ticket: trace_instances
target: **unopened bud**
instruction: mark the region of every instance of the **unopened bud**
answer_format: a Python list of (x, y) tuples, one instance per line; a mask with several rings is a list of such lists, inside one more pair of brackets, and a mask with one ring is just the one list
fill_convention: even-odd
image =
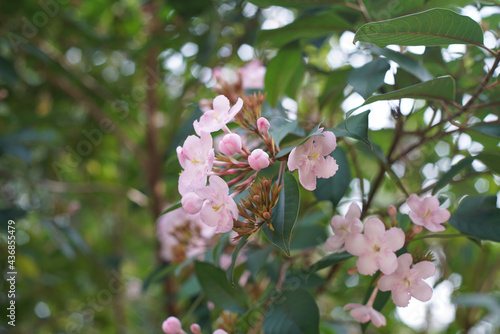
[(351, 275), (358, 273), (358, 271), (357, 267), (352, 267), (348, 269), (347, 272), (350, 276)]
[(391, 218), (396, 216), (397, 212), (397, 208), (396, 210), (395, 206), (391, 205), (388, 208), (388, 213), (391, 217)]
[(251, 168), (257, 171), (259, 171), (264, 168), (268, 167), (270, 163), (269, 160), (269, 155), (261, 149), (254, 149), (248, 158), (248, 162)]
[(219, 143), (219, 148), (222, 153), (228, 156), (231, 156), (240, 151), (242, 147), (241, 137), (237, 134), (233, 133), (229, 133), (231, 134), (226, 134)]
[(260, 196), (258, 195), (254, 195), (253, 198), (254, 201), (256, 202), (260, 200)]
[(182, 332), (182, 328), (181, 323), (179, 319), (175, 317), (169, 317), (163, 322), (162, 326), (162, 330), (167, 334), (177, 334)]
[(263, 218), (266, 220), (270, 219), (270, 215), (271, 216), (269, 212), (264, 212), (263, 214)]
[(268, 120), (266, 118), (262, 117), (260, 117), (257, 121), (257, 126), (259, 131), (264, 134), (268, 133), (269, 127), (270, 129), (270, 124)]
[(181, 203), (184, 210), (185, 211), (190, 214), (194, 214), (199, 213), (201, 209), (203, 204), (203, 199), (193, 192), (187, 192), (182, 198)]
[(190, 326), (191, 333), (192, 332), (194, 334), (202, 334), (201, 329), (201, 327), (197, 324), (195, 323)]

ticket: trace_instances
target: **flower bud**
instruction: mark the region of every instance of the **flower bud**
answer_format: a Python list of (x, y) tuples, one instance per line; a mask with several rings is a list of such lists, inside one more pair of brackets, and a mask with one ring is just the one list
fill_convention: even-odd
[(179, 319), (175, 317), (169, 317), (163, 322), (162, 326), (162, 330), (167, 334), (175, 334), (182, 333), (182, 328), (181, 323)]
[(224, 154), (228, 156), (234, 155), (236, 153), (240, 151), (242, 147), (241, 138), (238, 134), (232, 133), (228, 134), (226, 134), (219, 143), (219, 150)]
[(257, 171), (259, 171), (264, 168), (268, 167), (270, 163), (268, 154), (261, 149), (254, 149), (248, 158), (248, 161), (251, 168)]
[(388, 208), (388, 213), (391, 217), (391, 218), (396, 216), (397, 212), (397, 208), (396, 210), (395, 206), (391, 205)]
[(262, 117), (260, 117), (257, 121), (257, 126), (259, 131), (264, 134), (267, 133), (270, 127), (270, 123), (269, 122), (266, 118)]
[(194, 214), (198, 213), (201, 209), (203, 204), (203, 199), (195, 193), (193, 192), (187, 192), (182, 198), (181, 203), (184, 210), (185, 211), (190, 214)]
[(195, 323), (190, 326), (191, 333), (192, 332), (194, 334), (202, 334), (201, 329), (201, 327), (197, 324)]

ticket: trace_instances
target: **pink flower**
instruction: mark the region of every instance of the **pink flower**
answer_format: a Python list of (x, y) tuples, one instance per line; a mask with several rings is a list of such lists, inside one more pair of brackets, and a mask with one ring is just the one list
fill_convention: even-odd
[(411, 296), (423, 302), (430, 300), (433, 292), (431, 287), (422, 280), (424, 279), (433, 276), (435, 272), (435, 267), (430, 261), (423, 261), (416, 264), (410, 269), (413, 260), (411, 254), (405, 253), (398, 257), (398, 266), (395, 272), (390, 275), (385, 275), (381, 277), (378, 283), (378, 286), (381, 291), (392, 291), (392, 299), (397, 306), (404, 307), (408, 306)]
[(162, 326), (162, 330), (167, 334), (185, 334), (185, 333), (182, 329), (181, 323), (179, 319), (175, 317), (169, 317), (163, 322)]
[(218, 95), (213, 101), (213, 110), (208, 110), (200, 117), (200, 121), (194, 121), (193, 126), (195, 130), (198, 135), (204, 131), (210, 133), (217, 131), (226, 127), (226, 124), (230, 122), (234, 117), (241, 109), (243, 105), (243, 102), (241, 98), (238, 98), (237, 102), (231, 109), (229, 99), (223, 95)]
[(257, 171), (259, 171), (264, 168), (268, 167), (270, 163), (269, 160), (269, 155), (261, 149), (256, 149), (254, 150), (253, 150), (248, 158), (248, 161), (251, 168)]
[(268, 133), (269, 128), (270, 130), (270, 125), (269, 121), (265, 118), (264, 117), (260, 117), (257, 121), (257, 126), (259, 131), (264, 134)]
[(215, 154), (212, 145), (212, 139), (209, 133), (201, 132), (201, 138), (194, 135), (188, 136), (184, 143), (183, 147), (177, 147), (177, 154), (180, 165), (184, 169), (179, 178), (179, 193), (182, 195), (186, 194), (189, 190), (198, 189), (205, 186), (208, 173), (212, 168)]
[(345, 243), (348, 238), (355, 234), (359, 234), (363, 229), (363, 225), (360, 219), (361, 211), (359, 207), (356, 203), (352, 203), (350, 206), (345, 218), (339, 215), (335, 215), (331, 220), (331, 225), (334, 232), (334, 235), (328, 238), (325, 244), (325, 249), (330, 252), (343, 251), (343, 247)]
[(266, 69), (259, 60), (252, 60), (252, 61), (237, 71), (241, 74), (242, 82), (242, 89), (264, 89), (264, 81)]
[(439, 200), (435, 197), (431, 196), (420, 200), (416, 194), (412, 194), (406, 201), (411, 210), (409, 215), (414, 224), (422, 226), (433, 232), (440, 232), (445, 230), (445, 227), (440, 224), (447, 222), (450, 217), (449, 211), (445, 209), (439, 209)]
[(214, 331), (213, 334), (228, 334), (227, 332), (221, 329), (218, 329)]
[(397, 269), (397, 258), (394, 252), (403, 247), (405, 239), (405, 235), (402, 229), (394, 227), (386, 231), (383, 222), (377, 218), (370, 218), (365, 222), (364, 234), (356, 234), (347, 239), (345, 243), (345, 247), (349, 253), (359, 256), (357, 263), (358, 272), (364, 275), (373, 275), (379, 269), (383, 274), (390, 275)]
[(242, 142), (241, 138), (238, 134), (234, 133), (229, 133), (231, 134), (226, 134), (219, 143), (219, 150), (224, 154), (228, 156), (231, 156), (240, 151), (242, 147)]
[(193, 192), (188, 192), (182, 196), (181, 203), (184, 210), (189, 214), (196, 214), (201, 210), (203, 203), (203, 199)]
[(386, 325), (386, 320), (384, 316), (379, 312), (372, 308), (374, 307), (358, 304), (350, 303), (344, 306), (344, 310), (348, 310), (351, 309), (350, 314), (351, 316), (361, 323), (365, 323), (372, 320), (373, 325), (378, 328), (378, 327)]
[(216, 233), (224, 233), (230, 231), (233, 227), (233, 219), (238, 219), (238, 210), (235, 201), (229, 195), (229, 188), (226, 182), (218, 176), (212, 175), (209, 179), (210, 185), (202, 189), (195, 191), (199, 196), (206, 199), (200, 212), (201, 218), (204, 223), (209, 226), (217, 226)]
[(197, 324), (195, 323), (190, 326), (191, 333), (192, 332), (194, 334), (202, 334), (201, 329), (201, 327)]
[(333, 132), (325, 131), (322, 136), (314, 136), (310, 138), (302, 145), (294, 148), (289, 155), (288, 166), (289, 170), (292, 171), (298, 169), (300, 182), (305, 189), (312, 191), (316, 188), (316, 177), (329, 178), (333, 176), (339, 168), (334, 158), (328, 155), (336, 148), (336, 138)]

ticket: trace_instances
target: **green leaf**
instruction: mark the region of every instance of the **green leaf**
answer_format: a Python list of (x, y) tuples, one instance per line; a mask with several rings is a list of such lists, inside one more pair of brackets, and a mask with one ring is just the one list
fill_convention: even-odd
[(245, 294), (239, 286), (233, 288), (226, 278), (225, 272), (209, 263), (196, 261), (195, 264), (195, 269), (196, 275), (201, 286), (208, 299), (214, 303), (218, 307), (222, 309), (227, 310), (241, 314), (245, 313), (246, 307)]
[(479, 24), (469, 17), (460, 15), (451, 10), (443, 9), (432, 9), (430, 10), (393, 19), (376, 22), (368, 23), (362, 26), (356, 33), (354, 42), (359, 41), (371, 43), (380, 47), (384, 47), (391, 44), (410, 46), (436, 46), (454, 44), (473, 44), (482, 46), (483, 40), (483, 32)]
[(267, 100), (272, 106), (276, 105), (278, 98), (283, 94), (290, 84), (292, 79), (294, 76), (294, 69), (301, 66), (302, 62), (301, 51), (295, 44), (283, 47), (278, 53), (269, 63), (267, 69), (265, 77), (265, 87), (267, 94)]
[(435, 185), (433, 189), (433, 194), (436, 194), (438, 190), (447, 185), (453, 177), (459, 173), (464, 169), (470, 166), (471, 166), (472, 162), (473, 162), (474, 158), (470, 157), (468, 157), (461, 160), (450, 168), (446, 173), (441, 176), (441, 177)]
[(327, 179), (323, 178), (317, 178), (317, 187), (313, 192), (316, 198), (320, 201), (328, 200), (332, 203), (334, 208), (336, 207), (345, 194), (349, 186), (351, 179), (351, 175), (347, 158), (345, 151), (341, 147), (337, 147), (330, 155), (337, 161), (339, 168), (335, 175)]
[(461, 232), (465, 234), (484, 239), (500, 242), (500, 209), (496, 208), (497, 196), (486, 195), (484, 196), (472, 196), (464, 198), (459, 206), (450, 218), (450, 224), (456, 228)]
[(344, 1), (336, 0), (250, 0), (248, 1), (260, 7), (278, 6), (298, 8), (303, 7), (311, 7), (328, 6), (334, 4), (342, 3)]
[(319, 309), (315, 301), (307, 291), (300, 289), (292, 291), (285, 291), (280, 298), (276, 298), (268, 309), (264, 319), (263, 329), (266, 334), (319, 334)]
[(158, 218), (168, 213), (181, 207), (182, 207), (182, 204), (180, 200), (178, 202), (172, 205), (168, 208), (162, 212)]
[(170, 264), (168, 263), (156, 268), (153, 272), (146, 277), (143, 284), (142, 289), (143, 292), (147, 291), (147, 290), (151, 284), (156, 282), (163, 281), (164, 278), (175, 270), (178, 265), (174, 264)]
[(497, 174), (500, 174), (500, 154), (488, 152), (485, 152), (478, 154), (475, 158), (479, 160), (485, 164), (490, 170)]
[(282, 140), (287, 135), (295, 130), (297, 126), (297, 122), (279, 117), (270, 119), (270, 127), (269, 132), (275, 143), (279, 144)]
[(15, 69), (14, 64), (12, 61), (0, 56), (0, 78), (6, 83), (11, 86), (14, 86), (18, 80), (18, 77)]
[(310, 273), (311, 272), (315, 272), (331, 266), (338, 263), (342, 262), (354, 256), (346, 252), (341, 252), (343, 253), (333, 253), (328, 255), (324, 257), (309, 268)]
[(306, 38), (315, 38), (327, 35), (331, 35), (333, 31), (338, 30), (343, 31), (352, 29), (352, 25), (332, 11), (323, 11), (316, 15), (309, 15), (298, 18), (290, 24), (277, 29), (265, 30), (261, 30), (257, 38), (257, 43), (260, 44), (268, 43), (270, 47), (275, 47), (279, 48), (293, 41)]
[(279, 199), (277, 205), (273, 208), (271, 216), (271, 223), (274, 231), (269, 227), (265, 227), (264, 231), (269, 240), (278, 247), (282, 249), (287, 255), (290, 255), (290, 247), (292, 232), (297, 219), (300, 199), (299, 187), (295, 178), (289, 173), (285, 173), (284, 178), (283, 187), (279, 195)]
[(338, 137), (348, 137), (356, 139), (361, 141), (370, 147), (371, 147), (371, 143), (368, 139), (368, 123), (370, 110), (358, 114), (351, 117), (347, 120), (341, 123), (335, 128), (330, 130)]
[(494, 124), (487, 124), (483, 125), (479, 125), (473, 126), (468, 129), (472, 130), (477, 131), (493, 137), (500, 138), (500, 125)]
[(361, 105), (347, 112), (347, 117), (353, 113), (353, 112), (361, 107), (377, 101), (386, 100), (395, 100), (404, 98), (425, 99), (454, 100), (455, 94), (455, 80), (450, 76), (443, 76), (435, 79), (411, 86), (400, 89), (389, 93), (374, 95), (370, 97)]
[(236, 261), (240, 251), (244, 247), (247, 242), (249, 237), (250, 237), (250, 234), (246, 234), (248, 235), (245, 235), (240, 239), (238, 244), (232, 255), (232, 258), (231, 263), (229, 267), (226, 272), (227, 277), (229, 281), (232, 285), (233, 287), (235, 286), (234, 279), (234, 270)]
[(428, 72), (426, 68), (422, 66), (419, 62), (408, 56), (395, 51), (389, 49), (373, 46), (369, 49), (376, 55), (387, 57), (386, 58), (395, 62), (403, 69), (410, 73), (422, 81), (432, 80), (433, 76)]
[(357, 93), (358, 93), (365, 99), (371, 95), (375, 91), (383, 85), (386, 72), (390, 69), (389, 63), (385, 60), (381, 58), (377, 58), (372, 61), (366, 64), (359, 68), (353, 69), (350, 73), (347, 78), (347, 83), (351, 85)]

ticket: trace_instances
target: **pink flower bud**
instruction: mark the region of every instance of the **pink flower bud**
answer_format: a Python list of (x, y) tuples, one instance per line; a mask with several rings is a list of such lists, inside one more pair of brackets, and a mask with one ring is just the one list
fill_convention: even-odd
[(395, 217), (397, 213), (397, 208), (396, 210), (395, 206), (391, 205), (388, 208), (388, 213), (391, 217)]
[(203, 203), (203, 199), (195, 193), (193, 192), (187, 192), (182, 198), (181, 203), (183, 208), (187, 213), (192, 214), (197, 214), (201, 210)]
[(202, 334), (201, 329), (201, 327), (197, 324), (195, 323), (190, 326), (191, 333), (192, 332), (194, 334)]
[(261, 149), (254, 149), (248, 158), (248, 161), (251, 168), (257, 171), (258, 171), (269, 166), (270, 163), (268, 154)]
[(260, 117), (257, 121), (258, 130), (263, 134), (268, 133), (269, 127), (270, 129), (270, 124), (268, 120), (266, 118), (262, 117)]
[(219, 150), (224, 154), (228, 156), (234, 155), (236, 153), (240, 151), (242, 147), (241, 138), (238, 134), (232, 133), (228, 134), (226, 134), (219, 143)]
[(163, 322), (162, 326), (162, 330), (167, 334), (175, 334), (182, 333), (182, 328), (181, 323), (179, 319), (175, 317), (169, 317)]

